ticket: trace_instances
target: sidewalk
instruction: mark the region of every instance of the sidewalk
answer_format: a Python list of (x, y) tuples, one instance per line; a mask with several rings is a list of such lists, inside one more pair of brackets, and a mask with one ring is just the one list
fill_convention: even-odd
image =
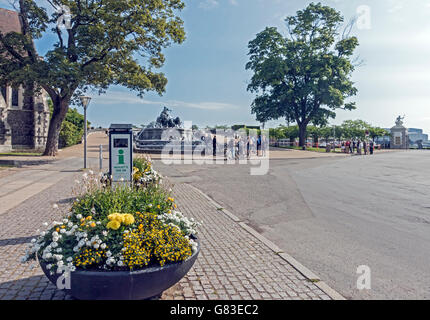
[[(188, 215), (204, 222), (199, 235), (202, 247), (200, 255), (194, 267), (180, 283), (165, 292), (162, 299), (328, 299), (340, 297), (321, 282), (312, 282), (288, 263), (284, 258), (291, 259), (288, 255), (277, 252), (275, 247), (257, 235), (247, 226), (235, 221), (197, 190), (187, 184), (177, 184), (172, 188), (180, 210)], [(44, 276), (39, 266), (31, 270), (30, 264), (22, 265), (19, 261), (27, 245), (36, 234), (36, 229), (40, 228), (43, 222), (50, 222), (61, 217), (61, 213), (51, 207), (57, 202), (64, 210), (70, 202), (72, 185), (77, 173), (68, 175), (58, 182), (6, 212), (0, 216), (0, 294), (1, 300), (18, 299), (44, 300), (55, 299), (72, 299), (63, 292), (56, 289)]]

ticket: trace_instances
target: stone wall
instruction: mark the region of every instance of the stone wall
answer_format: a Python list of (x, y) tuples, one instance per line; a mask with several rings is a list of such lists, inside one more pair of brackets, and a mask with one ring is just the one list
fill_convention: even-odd
[(34, 149), (34, 144), (35, 128), (33, 111), (29, 110), (16, 110), (10, 109), (8, 112), (8, 122), (10, 126), (12, 138), (11, 143), (13, 149)]

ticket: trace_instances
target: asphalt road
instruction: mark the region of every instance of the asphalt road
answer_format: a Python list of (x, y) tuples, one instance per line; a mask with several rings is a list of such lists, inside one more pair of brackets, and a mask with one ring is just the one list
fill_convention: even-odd
[[(191, 183), (236, 215), (244, 219), (257, 230), (317, 274), (333, 288), (349, 299), (430, 299), (430, 151), (409, 151), (405, 152), (384, 153), (372, 156), (357, 156), (342, 158), (271, 160), (269, 173), (264, 176), (251, 176), (249, 165), (164, 165), (158, 160), (155, 165), (161, 172), (177, 181)], [(371, 271), (371, 290), (357, 290), (357, 267), (361, 265), (369, 266)]]

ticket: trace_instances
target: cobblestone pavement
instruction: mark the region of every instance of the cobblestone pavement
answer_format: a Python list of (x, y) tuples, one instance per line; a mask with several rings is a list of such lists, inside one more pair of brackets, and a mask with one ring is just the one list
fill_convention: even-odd
[[(163, 294), (162, 299), (268, 299), (331, 299), (328, 295), (303, 276), (262, 242), (245, 230), (219, 210), (212, 203), (196, 190), (185, 184), (176, 184), (173, 189), (179, 209), (187, 215), (204, 222), (199, 234), (202, 248), (197, 262), (185, 278)], [(53, 186), (43, 191), (0, 216), (0, 300), (16, 299), (25, 300), (73, 299), (49, 282), (38, 265), (31, 269), (29, 264), (21, 264), (19, 260), (24, 254), (27, 245), (36, 234), (36, 229), (41, 228), (43, 222), (58, 220), (62, 214), (60, 210), (52, 208), (54, 203), (59, 203), (60, 209), (65, 210), (70, 202), (72, 184), (74, 180), (74, 176), (69, 176)]]

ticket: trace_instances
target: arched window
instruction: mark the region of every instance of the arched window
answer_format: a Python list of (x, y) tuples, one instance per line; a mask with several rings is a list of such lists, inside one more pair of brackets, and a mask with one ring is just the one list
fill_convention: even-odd
[(16, 108), (19, 104), (18, 99), (19, 101), (18, 96), (19, 98), (19, 93), (18, 89), (12, 89), (12, 106), (16, 106)]

